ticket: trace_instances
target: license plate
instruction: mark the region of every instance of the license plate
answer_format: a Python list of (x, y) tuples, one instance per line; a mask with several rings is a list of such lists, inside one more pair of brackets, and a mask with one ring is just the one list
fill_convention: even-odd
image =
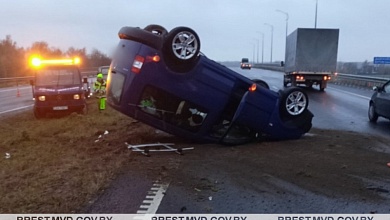
[(53, 110), (67, 110), (68, 108), (68, 106), (57, 106), (53, 107)]

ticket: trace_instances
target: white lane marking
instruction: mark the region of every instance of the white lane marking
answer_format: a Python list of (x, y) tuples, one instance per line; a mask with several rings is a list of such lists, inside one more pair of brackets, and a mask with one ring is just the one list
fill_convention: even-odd
[(327, 87), (332, 89), (335, 90), (336, 90), (340, 92), (356, 96), (364, 99), (369, 100), (372, 98), (360, 95), (350, 92), (345, 91), (331, 87)]
[(18, 90), (19, 88), (19, 90), (26, 89), (31, 89), (31, 87), (20, 87), (18, 88), (5, 89), (1, 89), (0, 92), (5, 92)]
[(21, 107), (8, 110), (0, 112), (0, 114), (9, 113), (10, 112), (17, 111), (23, 109), (32, 107), (34, 105), (27, 105), (29, 106), (25, 106)]
[(160, 183), (154, 183), (152, 187), (142, 204), (141, 204), (139, 209), (136, 214), (154, 214), (156, 213), (161, 202), (169, 185), (169, 183), (164, 183), (158, 184)]

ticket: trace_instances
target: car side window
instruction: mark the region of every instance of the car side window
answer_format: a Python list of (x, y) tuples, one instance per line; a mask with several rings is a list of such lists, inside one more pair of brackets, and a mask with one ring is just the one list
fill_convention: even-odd
[(197, 132), (205, 119), (208, 113), (200, 106), (196, 105), (188, 100), (183, 100), (176, 96), (168, 93), (162, 90), (152, 86), (146, 86), (142, 94), (141, 99), (138, 105), (142, 111), (168, 123), (181, 127), (185, 129), (193, 132)]
[(383, 88), (384, 92), (389, 93), (390, 93), (390, 83), (386, 83), (388, 84), (385, 84)]

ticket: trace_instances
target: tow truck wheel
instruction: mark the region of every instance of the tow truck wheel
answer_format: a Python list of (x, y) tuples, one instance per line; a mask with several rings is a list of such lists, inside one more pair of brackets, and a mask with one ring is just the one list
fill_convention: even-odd
[(78, 113), (82, 115), (87, 115), (88, 111), (87, 105), (85, 105)]
[(166, 36), (163, 48), (163, 51), (166, 57), (166, 61), (168, 65), (172, 70), (180, 72), (185, 72), (190, 70), (196, 62), (198, 58), (198, 55), (200, 51), (200, 39), (195, 31), (187, 27), (176, 27), (169, 32)]
[(36, 109), (34, 109), (33, 113), (34, 111), (34, 116), (36, 119), (40, 119), (45, 117), (45, 114), (41, 112)]
[(280, 104), (281, 110), (281, 114), (282, 116), (291, 117), (295, 117), (299, 116), (303, 113), (304, 113), (308, 106), (309, 102), (307, 94), (300, 88), (296, 87), (291, 87), (282, 92), (281, 102)]

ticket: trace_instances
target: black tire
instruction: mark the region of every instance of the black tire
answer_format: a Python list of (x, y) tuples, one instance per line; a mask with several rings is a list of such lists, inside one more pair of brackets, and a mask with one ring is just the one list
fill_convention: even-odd
[(78, 114), (83, 115), (87, 115), (88, 113), (88, 106), (85, 104), (83, 108), (77, 112)]
[(252, 81), (261, 87), (268, 89), (270, 89), (269, 85), (264, 81), (259, 79), (253, 79)]
[(200, 39), (195, 31), (187, 27), (176, 27), (169, 32), (166, 36), (164, 43), (163, 49), (165, 61), (170, 69), (179, 72), (183, 72), (188, 71), (193, 68), (194, 65), (198, 59), (198, 57), (200, 50)]
[(168, 32), (165, 28), (159, 25), (153, 24), (147, 26), (143, 29), (150, 32), (156, 35), (165, 36)]
[(376, 112), (374, 103), (370, 103), (368, 111), (368, 115), (369, 121), (374, 123), (377, 122), (379, 116)]
[(281, 99), (280, 106), (281, 116), (283, 117), (294, 118), (299, 116), (303, 114), (306, 110), (308, 106), (309, 102), (308, 96), (307, 95), (301, 88), (295, 87), (289, 87), (289, 88), (281, 92)]
[(306, 83), (306, 85), (308, 88), (312, 88), (313, 87), (313, 83), (312, 82), (310, 83)]
[(34, 117), (37, 119), (41, 119), (45, 117), (45, 113), (38, 110), (39, 109), (34, 108), (33, 113), (34, 113)]
[(140, 29), (139, 27), (122, 27), (119, 32), (118, 35), (120, 39), (123, 39), (136, 41), (147, 45), (153, 48), (158, 50), (162, 49), (163, 43), (163, 37), (159, 35), (153, 33), (144, 29)]

